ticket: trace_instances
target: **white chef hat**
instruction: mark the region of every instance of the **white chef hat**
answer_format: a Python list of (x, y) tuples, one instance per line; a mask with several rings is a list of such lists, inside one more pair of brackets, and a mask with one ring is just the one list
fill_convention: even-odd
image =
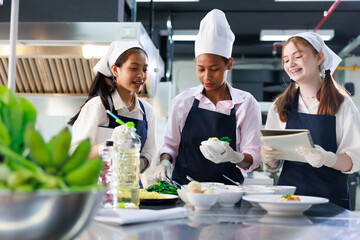
[(195, 57), (201, 54), (207, 53), (219, 55), (227, 58), (231, 58), (232, 49), (235, 38), (233, 33), (230, 28), (225, 15), (222, 11), (217, 9), (213, 9), (201, 20), (200, 24), (200, 28), (197, 36), (195, 42)]
[(119, 56), (127, 50), (131, 48), (142, 48), (142, 46), (136, 41), (115, 41), (110, 44), (110, 45), (106, 53), (98, 62), (93, 68), (93, 71), (95, 75), (99, 72), (108, 77), (114, 76), (111, 70), (111, 66), (115, 63)]
[(294, 35), (305, 39), (319, 52), (322, 52), (324, 55), (323, 68), (321, 74), (324, 74), (325, 70), (330, 70), (332, 75), (335, 71), (338, 65), (342, 60), (339, 56), (330, 49), (324, 42), (320, 35), (314, 32), (304, 32)]

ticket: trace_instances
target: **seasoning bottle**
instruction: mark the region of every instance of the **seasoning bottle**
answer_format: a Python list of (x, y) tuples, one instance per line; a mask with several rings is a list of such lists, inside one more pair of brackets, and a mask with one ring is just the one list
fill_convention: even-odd
[(102, 160), (104, 164), (104, 169), (100, 174), (98, 183), (106, 186), (106, 193), (101, 207), (108, 208), (115, 208), (117, 205), (117, 160), (118, 162), (117, 156), (117, 152), (114, 146), (114, 142), (109, 140), (101, 147), (99, 155)]
[(140, 159), (140, 152), (141, 142), (139, 136), (135, 133), (134, 122), (127, 122), (126, 125), (122, 125), (123, 129), (122, 137), (118, 143), (117, 141), (118, 151), (118, 161), (117, 188), (118, 192), (117, 199), (117, 203), (119, 208), (139, 208), (139, 191)]

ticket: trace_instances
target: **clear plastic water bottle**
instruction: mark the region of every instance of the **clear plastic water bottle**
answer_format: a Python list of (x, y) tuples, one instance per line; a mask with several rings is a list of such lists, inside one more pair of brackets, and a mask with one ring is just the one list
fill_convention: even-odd
[(127, 124), (122, 126), (123, 127), (123, 131), (121, 140), (117, 143), (119, 159), (118, 162), (118, 188), (117, 203), (119, 208), (139, 208), (139, 190), (140, 160), (140, 156), (141, 140), (135, 132), (134, 123), (129, 121)]
[(100, 173), (98, 183), (101, 184), (106, 185), (107, 191), (106, 189), (106, 194), (101, 207), (108, 208), (115, 208), (117, 205), (117, 164), (118, 160), (117, 156), (118, 156), (116, 149), (115, 150), (113, 141), (106, 141), (104, 145), (101, 147), (99, 155), (102, 160), (104, 164), (104, 170)]

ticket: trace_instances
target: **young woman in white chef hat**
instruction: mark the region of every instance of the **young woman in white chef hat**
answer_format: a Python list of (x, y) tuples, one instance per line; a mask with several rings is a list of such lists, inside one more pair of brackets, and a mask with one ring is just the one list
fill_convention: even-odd
[(94, 157), (98, 156), (99, 148), (103, 144), (105, 140), (110, 139), (116, 142), (121, 138), (119, 131), (115, 131), (119, 125), (112, 117), (107, 114), (106, 110), (110, 111), (118, 117), (124, 122), (133, 121), (137, 132), (141, 137), (141, 142), (140, 171), (144, 171), (150, 164), (152, 159), (156, 154), (155, 131), (155, 117), (151, 105), (145, 101), (137, 97), (137, 93), (141, 90), (147, 78), (148, 57), (145, 51), (139, 43), (135, 41), (118, 41), (112, 42), (107, 52), (92, 69), (96, 76), (89, 90), (89, 97), (76, 115), (68, 122), (72, 127), (72, 144), (73, 148), (81, 141), (86, 138), (90, 139), (92, 146), (90, 157)]
[(315, 148), (301, 146), (297, 150), (298, 154), (303, 155), (308, 163), (285, 161), (278, 161), (279, 151), (268, 146), (263, 146), (261, 150), (262, 157), (268, 168), (273, 171), (277, 170), (282, 166), (282, 171), (278, 181), (278, 185), (292, 185), (297, 187), (295, 194), (324, 197), (336, 204), (345, 208), (350, 208), (348, 181), (348, 175), (360, 170), (360, 118), (358, 110), (349, 96), (331, 77), (341, 60), (332, 50), (328, 48), (318, 34), (311, 32), (304, 32), (296, 35), (288, 39), (283, 46), (282, 55), (283, 68), (292, 80), (287, 89), (281, 94), (277, 98), (269, 111), (265, 128), (278, 129), (309, 129), (313, 140), (315, 144)]
[[(199, 31), (195, 43), (195, 60), (197, 77), (201, 84), (197, 87), (187, 89), (174, 98), (172, 105), (171, 114), (168, 122), (163, 145), (160, 150), (160, 162), (153, 172), (156, 179), (170, 177), (181, 184), (189, 183), (187, 175), (200, 182), (222, 182), (228, 184), (233, 184), (222, 176), (224, 175), (238, 182), (243, 182), (246, 171), (250, 171), (259, 166), (261, 141), (260, 142), (261, 115), (260, 106), (251, 94), (231, 87), (226, 81), (227, 73), (232, 68), (233, 60), (231, 56), (233, 43), (235, 38), (224, 13), (220, 10), (214, 9), (207, 14), (201, 22)], [(220, 137), (228, 136), (232, 140), (230, 146), (225, 144), (220, 153), (207, 146), (200, 146), (201, 142), (211, 137)]]

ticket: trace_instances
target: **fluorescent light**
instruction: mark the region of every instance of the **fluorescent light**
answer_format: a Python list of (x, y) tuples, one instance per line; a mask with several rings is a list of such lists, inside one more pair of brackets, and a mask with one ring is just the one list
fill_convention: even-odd
[(106, 52), (109, 47), (108, 45), (104, 46), (105, 45), (82, 45), (83, 55), (85, 59), (90, 59), (94, 57), (101, 58)]
[[(263, 41), (285, 41), (290, 37), (298, 33), (305, 32), (309, 32), (309, 30), (299, 29), (297, 30), (261, 30), (260, 35), (260, 40)], [(328, 41), (332, 39), (334, 36), (334, 30), (332, 29), (321, 29), (316, 31), (322, 38), (324, 41)]]
[[(199, 30), (174, 30), (173, 33), (172, 40), (175, 41), (195, 41), (198, 31)], [(167, 36), (168, 33), (167, 30), (161, 30), (160, 33), (161, 36)]]
[[(333, 2), (336, 0), (273, 0), (276, 2)], [(360, 1), (360, 0), (341, 0), (342, 2), (345, 1)]]
[[(155, 2), (199, 2), (199, 0), (152, 0)], [(136, 0), (136, 2), (150, 2), (150, 0)]]
[(196, 37), (196, 35), (173, 35), (173, 38), (172, 36), (173, 41), (195, 41)]

